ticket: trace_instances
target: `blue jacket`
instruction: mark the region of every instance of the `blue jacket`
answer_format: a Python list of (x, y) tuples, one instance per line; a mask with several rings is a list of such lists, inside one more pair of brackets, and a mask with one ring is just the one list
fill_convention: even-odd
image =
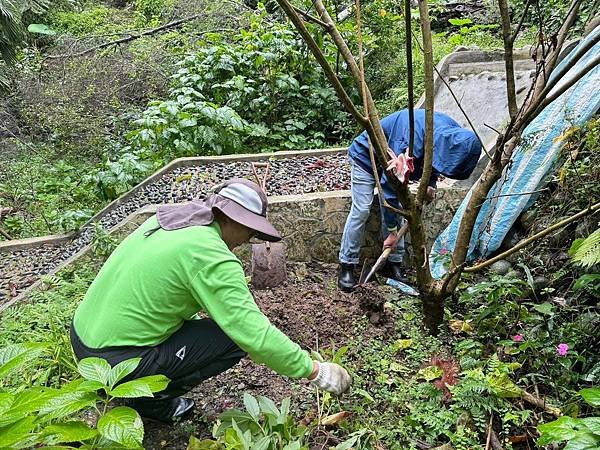
[[(463, 128), (450, 117), (442, 113), (435, 112), (433, 138), (434, 142), (432, 174), (428, 185), (435, 187), (439, 175), (454, 179), (466, 179), (473, 171), (479, 158), (482, 149), (480, 141), (472, 131)], [(404, 109), (388, 116), (380, 121), (389, 146), (396, 155), (405, 152), (409, 144), (409, 136), (410, 132), (408, 110)], [(413, 154), (415, 170), (410, 176), (410, 180), (414, 181), (421, 178), (423, 171), (425, 120), (425, 109), (414, 109), (414, 116), (415, 133)], [(368, 172), (372, 174), (372, 167), (369, 154), (367, 132), (363, 131), (352, 143), (348, 150), (350, 158)], [(384, 172), (378, 166), (385, 198), (392, 205), (398, 207), (398, 202), (395, 191)], [(387, 210), (383, 213), (388, 230), (398, 226), (396, 214)]]

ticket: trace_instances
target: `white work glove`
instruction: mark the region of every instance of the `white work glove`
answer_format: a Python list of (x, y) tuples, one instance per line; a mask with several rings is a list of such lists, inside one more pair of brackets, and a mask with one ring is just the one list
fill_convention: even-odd
[(325, 391), (338, 395), (342, 394), (349, 389), (351, 382), (351, 378), (347, 371), (338, 364), (325, 362), (315, 362), (318, 366), (318, 372), (316, 377), (311, 380), (311, 384)]

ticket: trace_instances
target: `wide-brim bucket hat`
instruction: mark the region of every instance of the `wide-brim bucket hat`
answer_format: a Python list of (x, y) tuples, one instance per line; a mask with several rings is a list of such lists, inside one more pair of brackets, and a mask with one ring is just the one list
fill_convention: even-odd
[(281, 235), (266, 218), (268, 202), (267, 197), (258, 184), (248, 180), (239, 178), (233, 178), (213, 188), (213, 194), (202, 201), (196, 201), (183, 205), (164, 205), (158, 208), (157, 217), (160, 227), (166, 230), (173, 230), (191, 226), (204, 226), (214, 222), (214, 209), (218, 210), (231, 219), (255, 231), (257, 239), (273, 242), (281, 241)]
[(267, 219), (266, 215), (268, 203), (267, 197), (258, 184), (245, 179), (235, 178), (224, 183), (215, 189), (215, 195), (222, 197), (224, 200), (219, 199), (212, 206), (213, 209), (217, 209), (233, 220), (255, 231), (256, 237), (262, 240), (273, 242), (281, 240), (281, 235)]

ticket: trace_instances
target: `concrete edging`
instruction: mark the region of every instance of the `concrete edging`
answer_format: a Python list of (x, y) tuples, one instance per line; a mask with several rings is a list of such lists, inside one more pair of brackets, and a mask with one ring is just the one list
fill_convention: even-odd
[[(163, 177), (167, 173), (179, 168), (196, 166), (214, 163), (225, 163), (238, 161), (243, 162), (252, 162), (270, 159), (284, 159), (297, 156), (321, 156), (339, 153), (346, 151), (347, 147), (335, 147), (326, 149), (313, 149), (275, 152), (251, 154), (237, 154), (218, 156), (188, 157), (175, 159), (143, 180), (127, 192), (111, 202), (103, 208), (82, 225), (80, 230), (100, 220), (116, 207), (127, 201), (142, 189)], [(76, 237), (80, 232), (74, 232), (60, 235), (51, 235), (0, 242), (0, 253), (8, 252), (45, 245), (56, 245), (70, 240)]]

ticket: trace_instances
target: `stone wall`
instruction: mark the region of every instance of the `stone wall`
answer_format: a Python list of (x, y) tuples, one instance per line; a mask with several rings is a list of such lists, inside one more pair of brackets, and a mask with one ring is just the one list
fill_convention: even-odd
[[(299, 196), (270, 197), (269, 218), (283, 235), (286, 248), (287, 259), (291, 261), (306, 261), (337, 262), (342, 233), (351, 204), (350, 191), (333, 192), (310, 194)], [(440, 187), (437, 192), (436, 201), (426, 207), (424, 215), (429, 245), (450, 221), (463, 198), (465, 194), (464, 190), (451, 187)], [(378, 201), (375, 199), (367, 226), (362, 256), (369, 258), (377, 257), (381, 251), (380, 225)], [(240, 256), (244, 260), (249, 252), (245, 249), (240, 251)]]
[[(284, 237), (287, 261), (315, 261), (331, 263), (337, 262), (342, 233), (351, 203), (349, 190), (292, 196), (270, 197), (269, 219)], [(429, 245), (450, 221), (464, 196), (466, 191), (451, 187), (440, 187), (437, 192), (436, 200), (425, 208), (424, 217)], [(375, 199), (366, 232), (362, 256), (369, 258), (377, 257), (381, 251), (380, 224), (377, 199)], [(114, 231), (118, 238), (122, 239), (156, 211), (156, 206), (151, 206), (142, 209), (128, 218), (129, 219)], [(245, 246), (235, 251), (240, 258), (247, 261), (250, 255), (250, 246)]]

